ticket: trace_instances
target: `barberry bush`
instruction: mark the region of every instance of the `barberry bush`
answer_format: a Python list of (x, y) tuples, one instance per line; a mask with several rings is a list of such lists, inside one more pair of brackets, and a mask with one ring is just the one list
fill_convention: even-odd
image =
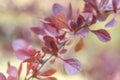
[[(79, 38), (79, 40), (77, 44), (75, 45), (74, 50), (76, 52), (80, 51), (83, 47), (83, 38), (85, 38), (89, 33), (93, 33), (99, 40), (103, 42), (107, 42), (111, 40), (111, 37), (108, 31), (104, 29), (101, 28), (96, 30), (92, 30), (90, 27), (98, 22), (103, 22), (112, 14), (114, 15), (112, 19), (108, 22), (106, 23), (105, 27), (107, 28), (111, 27), (116, 26), (117, 22), (115, 18), (118, 13), (119, 13), (120, 6), (120, 0), (84, 0), (84, 6), (82, 10), (77, 9), (77, 11), (73, 12), (72, 3), (70, 3), (68, 4), (68, 8), (64, 8), (61, 4), (57, 3), (54, 3), (52, 7), (52, 15), (43, 19), (40, 19), (42, 26), (41, 25), (33, 26), (31, 29), (31, 31), (35, 33), (41, 41), (42, 42), (42, 46), (40, 46), (40, 49), (35, 49), (33, 46), (23, 39), (17, 39), (12, 42), (12, 46), (14, 51), (14, 55), (18, 58), (17, 59), (21, 60), (21, 62), (18, 69), (9, 62), (8, 65), (7, 74), (8, 74), (7, 78), (3, 73), (0, 73), (0, 80), (20, 80), (21, 78), (20, 79), (22, 72), (23, 68), (26, 68), (26, 72), (24, 80), (30, 80), (34, 79), (41, 80), (60, 80), (52, 76), (54, 74), (58, 71), (57, 70), (53, 68), (51, 68), (43, 70), (42, 69), (49, 61), (51, 65), (55, 63), (57, 59), (59, 59), (61, 63), (61, 65), (63, 64), (64, 69), (67, 75), (73, 75), (80, 74), (80, 73), (82, 69), (82, 65), (79, 60), (73, 57), (71, 58), (65, 58), (64, 55), (69, 53), (66, 52), (70, 49), (65, 47), (68, 46), (69, 46), (73, 39), (74, 41), (75, 37)], [(27, 65), (27, 67), (23, 67), (24, 63), (28, 64)]]

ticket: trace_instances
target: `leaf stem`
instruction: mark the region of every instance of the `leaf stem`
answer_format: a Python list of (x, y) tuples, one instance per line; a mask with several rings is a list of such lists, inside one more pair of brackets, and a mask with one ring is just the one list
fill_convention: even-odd
[(47, 62), (47, 61), (51, 59), (54, 55), (50, 55), (47, 59), (44, 60), (42, 64), (38, 69), (39, 71)]

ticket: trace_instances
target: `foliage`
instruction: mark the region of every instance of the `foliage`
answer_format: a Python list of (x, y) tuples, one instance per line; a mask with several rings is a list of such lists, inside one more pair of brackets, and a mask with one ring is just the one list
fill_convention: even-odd
[[(30, 80), (34, 78), (38, 79), (39, 80), (58, 80), (54, 77), (51, 77), (53, 74), (57, 72), (56, 70), (52, 68), (45, 71), (43, 71), (41, 70), (48, 61), (52, 61), (51, 65), (53, 62), (54, 64), (56, 59), (60, 59), (64, 66), (64, 69), (67, 74), (71, 75), (75, 75), (81, 72), (81, 68), (82, 70), (80, 61), (74, 58), (72, 58), (64, 59), (63, 55), (69, 50), (64, 47), (67, 45), (71, 45), (69, 44), (74, 38), (74, 36), (76, 36), (80, 39), (78, 43), (75, 47), (75, 52), (76, 52), (82, 49), (83, 45), (83, 38), (87, 36), (90, 32), (96, 35), (100, 41), (105, 42), (107, 42), (111, 40), (110, 34), (104, 29), (92, 30), (90, 29), (91, 25), (97, 24), (95, 23), (98, 21), (105, 21), (108, 17), (111, 13), (112, 14), (116, 15), (119, 9), (120, 0), (112, 0), (112, 2), (111, 2), (108, 0), (99, 0), (101, 1), (95, 0), (84, 0), (85, 4), (83, 10), (81, 11), (76, 11), (76, 16), (73, 16), (73, 12), (71, 3), (69, 3), (68, 10), (67, 10), (61, 5), (57, 3), (53, 4), (52, 10), (53, 14), (53, 15), (40, 20), (42, 22), (43, 26), (44, 27), (38, 26), (40, 25), (32, 27), (31, 29), (39, 38), (43, 43), (43, 44), (40, 50), (37, 50), (32, 47), (32, 45), (29, 45), (26, 41), (22, 39), (18, 39), (13, 41), (12, 46), (14, 50), (14, 53), (17, 58), (18, 59), (22, 61), (18, 69), (15, 67), (9, 64), (8, 65), (8, 69), (7, 71), (8, 75), (7, 79), (4, 75), (5, 74), (0, 73), (0, 80), (20, 80), (21, 70), (22, 72), (23, 63), (27, 63), (26, 73), (25, 78), (25, 80)], [(111, 27), (116, 25), (115, 16), (114, 16), (112, 20), (105, 25), (107, 27)]]

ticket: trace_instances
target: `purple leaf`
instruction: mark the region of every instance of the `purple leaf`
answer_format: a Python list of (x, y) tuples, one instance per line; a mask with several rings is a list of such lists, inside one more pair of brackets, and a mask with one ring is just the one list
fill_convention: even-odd
[(55, 3), (53, 6), (53, 14), (56, 16), (59, 12), (63, 12), (65, 15), (65, 8), (59, 4)]
[(67, 15), (67, 19), (70, 20), (72, 19), (72, 7), (71, 3), (69, 3), (69, 7)]
[(105, 30), (103, 29), (99, 29), (101, 30), (94, 30), (90, 31), (93, 32), (98, 38), (100, 40), (103, 42), (106, 42), (111, 40), (110, 34)]
[(26, 41), (22, 39), (17, 39), (12, 42), (12, 46), (15, 52), (15, 50), (23, 49), (27, 48), (28, 45)]
[(4, 74), (0, 72), (0, 80), (6, 80), (6, 78)]
[(113, 19), (106, 24), (105, 27), (112, 27), (116, 25), (117, 23), (114, 17)]
[(64, 68), (67, 74), (72, 75), (78, 74), (81, 70), (81, 62), (80, 64), (79, 60), (71, 58), (71, 59), (64, 60)]
[(117, 12), (117, 8), (119, 1), (120, 0), (112, 0), (113, 9), (115, 13)]
[(87, 36), (89, 34), (90, 30), (89, 28), (83, 28), (82, 30), (76, 33), (76, 34), (79, 38), (83, 38)]

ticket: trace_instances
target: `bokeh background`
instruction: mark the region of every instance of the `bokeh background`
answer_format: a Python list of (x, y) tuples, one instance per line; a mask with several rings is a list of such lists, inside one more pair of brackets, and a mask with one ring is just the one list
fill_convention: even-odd
[[(20, 61), (16, 59), (17, 58), (13, 55), (13, 51), (11, 46), (11, 42), (15, 39), (19, 38), (23, 38), (27, 41), (32, 44), (37, 48), (39, 48), (41, 44), (41, 43), (37, 37), (37, 36), (33, 34), (30, 30), (30, 27), (37, 25), (40, 23), (39, 19), (43, 19), (44, 17), (49, 16), (52, 14), (52, 6), (54, 3), (58, 3), (62, 5), (67, 9), (69, 2), (73, 3), (72, 4), (74, 13), (77, 13), (75, 12), (78, 8), (82, 9), (83, 5), (84, 5), (83, 0), (0, 0), (0, 72), (2, 72), (6, 74), (7, 67), (7, 63), (9, 62), (17, 67), (19, 66)], [(96, 36), (91, 33), (85, 38), (84, 39), (84, 46), (82, 50), (76, 53), (74, 51), (74, 47), (78, 39), (76, 38), (73, 42), (69, 48), (69, 49), (68, 53), (70, 54), (64, 57), (75, 57), (80, 60), (80, 61), (82, 65), (82, 72), (77, 75), (75, 75), (71, 76), (64, 73), (63, 67), (60, 62), (59, 60), (53, 65), (49, 65), (57, 68), (57, 73), (54, 75), (52, 76), (56, 76), (58, 79), (59, 80), (92, 80), (120, 80), (120, 34), (119, 36), (120, 30), (120, 16), (118, 15), (116, 15), (117, 24), (115, 27), (106, 29), (110, 34), (112, 38), (112, 40), (110, 42), (104, 43), (98, 40)], [(92, 29), (104, 29), (104, 25), (114, 16), (112, 15), (110, 15), (108, 19), (104, 22), (98, 22), (94, 25), (93, 25)], [(24, 70), (23, 73), (24, 75)]]

